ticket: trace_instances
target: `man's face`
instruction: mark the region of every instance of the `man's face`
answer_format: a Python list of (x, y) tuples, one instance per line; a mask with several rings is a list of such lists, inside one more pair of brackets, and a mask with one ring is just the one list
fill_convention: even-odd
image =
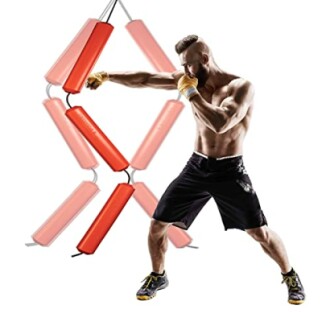
[(195, 76), (198, 80), (198, 87), (202, 87), (205, 86), (206, 82), (208, 78), (208, 73), (206, 65), (203, 65), (200, 61), (199, 66), (199, 67), (195, 75)]
[(191, 77), (196, 77), (198, 80), (198, 87), (203, 87), (205, 84), (208, 78), (208, 69), (207, 65), (202, 63), (202, 58), (198, 54), (189, 52), (190, 51), (184, 51), (180, 56), (182, 65), (186, 74)]

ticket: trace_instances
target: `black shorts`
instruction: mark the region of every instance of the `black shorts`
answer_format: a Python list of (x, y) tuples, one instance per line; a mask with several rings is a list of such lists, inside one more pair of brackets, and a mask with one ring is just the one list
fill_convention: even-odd
[(193, 153), (193, 154), (180, 174), (168, 187), (161, 198), (153, 215), (155, 220), (171, 223), (176, 226), (187, 230), (191, 225), (198, 214), (211, 197), (215, 200), (221, 216), (225, 230), (234, 228), (243, 230), (260, 227), (267, 224), (266, 219), (261, 209), (257, 195), (253, 188), (249, 177), (245, 169), (242, 156), (236, 156), (228, 158), (217, 159), (208, 157)]

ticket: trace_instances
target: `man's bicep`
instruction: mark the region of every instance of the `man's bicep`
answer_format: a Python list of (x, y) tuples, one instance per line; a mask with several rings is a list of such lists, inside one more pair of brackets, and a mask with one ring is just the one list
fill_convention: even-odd
[(174, 79), (171, 75), (170, 73), (165, 73), (159, 72), (161, 73), (150, 74), (150, 76), (148, 78), (147, 84), (149, 87), (160, 88), (171, 89), (175, 89), (176, 87)]
[(237, 102), (239, 104), (246, 104), (250, 105), (252, 102), (254, 94), (254, 90), (252, 85), (250, 82), (246, 81), (244, 81), (235, 89), (233, 95), (236, 103)]
[(181, 74), (177, 72), (170, 73), (166, 72), (158, 72), (160, 73), (151, 74), (148, 80), (148, 84), (150, 87), (166, 89), (176, 89), (177, 87), (178, 76)]
[(253, 94), (254, 94), (252, 86), (250, 83), (245, 83), (232, 89), (229, 96), (224, 99), (221, 103), (219, 107), (219, 112), (222, 112), (225, 118), (225, 123), (221, 133), (223, 133), (230, 129), (240, 122), (245, 116), (253, 101)]
[(228, 97), (223, 100), (220, 105), (220, 110), (226, 112), (229, 117), (236, 116), (241, 117), (245, 115), (248, 109), (252, 103), (254, 93), (252, 85), (248, 82), (244, 82), (238, 86), (231, 87), (229, 93)]

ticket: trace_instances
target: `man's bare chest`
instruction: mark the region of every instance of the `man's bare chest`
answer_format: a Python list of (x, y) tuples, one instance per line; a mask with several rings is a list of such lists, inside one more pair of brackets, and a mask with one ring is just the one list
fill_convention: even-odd
[(201, 96), (209, 103), (215, 106), (220, 106), (221, 102), (228, 96), (228, 87), (227, 85), (220, 88), (219, 88), (214, 91), (210, 91), (205, 89), (200, 89), (199, 91)]

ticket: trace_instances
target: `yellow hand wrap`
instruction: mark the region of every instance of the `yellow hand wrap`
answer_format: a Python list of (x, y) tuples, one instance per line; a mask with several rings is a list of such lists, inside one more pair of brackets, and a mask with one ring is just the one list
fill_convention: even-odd
[(198, 94), (199, 94), (197, 88), (198, 83), (198, 79), (196, 78), (191, 78), (187, 75), (183, 75), (179, 80), (178, 83), (178, 88), (179, 92), (183, 95), (189, 100), (194, 96)]
[(99, 87), (103, 82), (109, 80), (109, 78), (107, 72), (103, 71), (95, 73), (94, 73), (89, 76), (86, 83), (86, 87), (93, 89), (95, 89)]

